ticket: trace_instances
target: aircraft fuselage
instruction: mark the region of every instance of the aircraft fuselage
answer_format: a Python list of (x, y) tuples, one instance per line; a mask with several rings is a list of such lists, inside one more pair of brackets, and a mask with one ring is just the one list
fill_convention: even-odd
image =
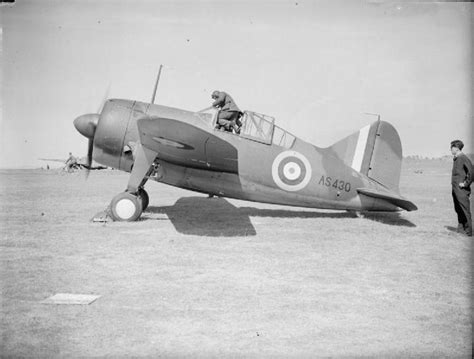
[(263, 115), (246, 112), (248, 127), (239, 135), (215, 129), (216, 112), (198, 113), (135, 101), (123, 100), (110, 100), (105, 103), (95, 135), (94, 144), (94, 160), (107, 166), (130, 172), (133, 166), (135, 149), (139, 144), (156, 153), (157, 168), (151, 179), (171, 185), (199, 192), (252, 201), (302, 207), (355, 210), (396, 211), (398, 207), (382, 199), (365, 196), (358, 193), (357, 188), (369, 188), (375, 190), (386, 190), (382, 185), (350, 167), (328, 149), (319, 148), (296, 137), (267, 121)]

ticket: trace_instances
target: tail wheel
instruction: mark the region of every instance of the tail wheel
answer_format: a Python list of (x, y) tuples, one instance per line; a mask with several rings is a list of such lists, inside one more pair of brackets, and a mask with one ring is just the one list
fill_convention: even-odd
[(124, 192), (119, 194), (113, 198), (110, 204), (110, 208), (113, 220), (116, 221), (129, 221), (127, 222), (135, 221), (139, 218), (142, 213), (142, 201), (137, 196), (127, 192)]
[(147, 192), (142, 188), (140, 188), (137, 193), (138, 197), (142, 204), (142, 209), (144, 212), (147, 208), (149, 204), (149, 196)]

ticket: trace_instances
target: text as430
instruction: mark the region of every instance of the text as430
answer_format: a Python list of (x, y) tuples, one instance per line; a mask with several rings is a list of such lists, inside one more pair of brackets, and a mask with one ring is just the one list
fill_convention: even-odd
[(323, 175), (317, 184), (322, 185), (328, 187), (332, 187), (341, 191), (343, 190), (347, 192), (350, 192), (351, 188), (351, 183), (338, 179), (334, 179), (329, 176), (325, 176)]

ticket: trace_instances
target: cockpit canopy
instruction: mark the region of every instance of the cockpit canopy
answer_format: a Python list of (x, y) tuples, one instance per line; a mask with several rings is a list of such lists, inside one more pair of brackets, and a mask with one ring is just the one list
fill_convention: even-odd
[[(247, 139), (270, 145), (271, 144), (291, 149), (296, 137), (274, 124), (275, 120), (273, 117), (266, 115), (250, 111), (244, 111), (240, 120), (242, 124), (240, 136)], [(195, 113), (198, 118), (212, 128), (215, 128), (218, 110), (214, 109), (209, 109)]]

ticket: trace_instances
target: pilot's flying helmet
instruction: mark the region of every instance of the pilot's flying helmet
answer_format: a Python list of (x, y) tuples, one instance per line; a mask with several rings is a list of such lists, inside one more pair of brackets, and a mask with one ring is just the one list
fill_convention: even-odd
[(212, 94), (211, 97), (214, 99), (218, 98), (219, 94), (219, 91), (215, 90)]

